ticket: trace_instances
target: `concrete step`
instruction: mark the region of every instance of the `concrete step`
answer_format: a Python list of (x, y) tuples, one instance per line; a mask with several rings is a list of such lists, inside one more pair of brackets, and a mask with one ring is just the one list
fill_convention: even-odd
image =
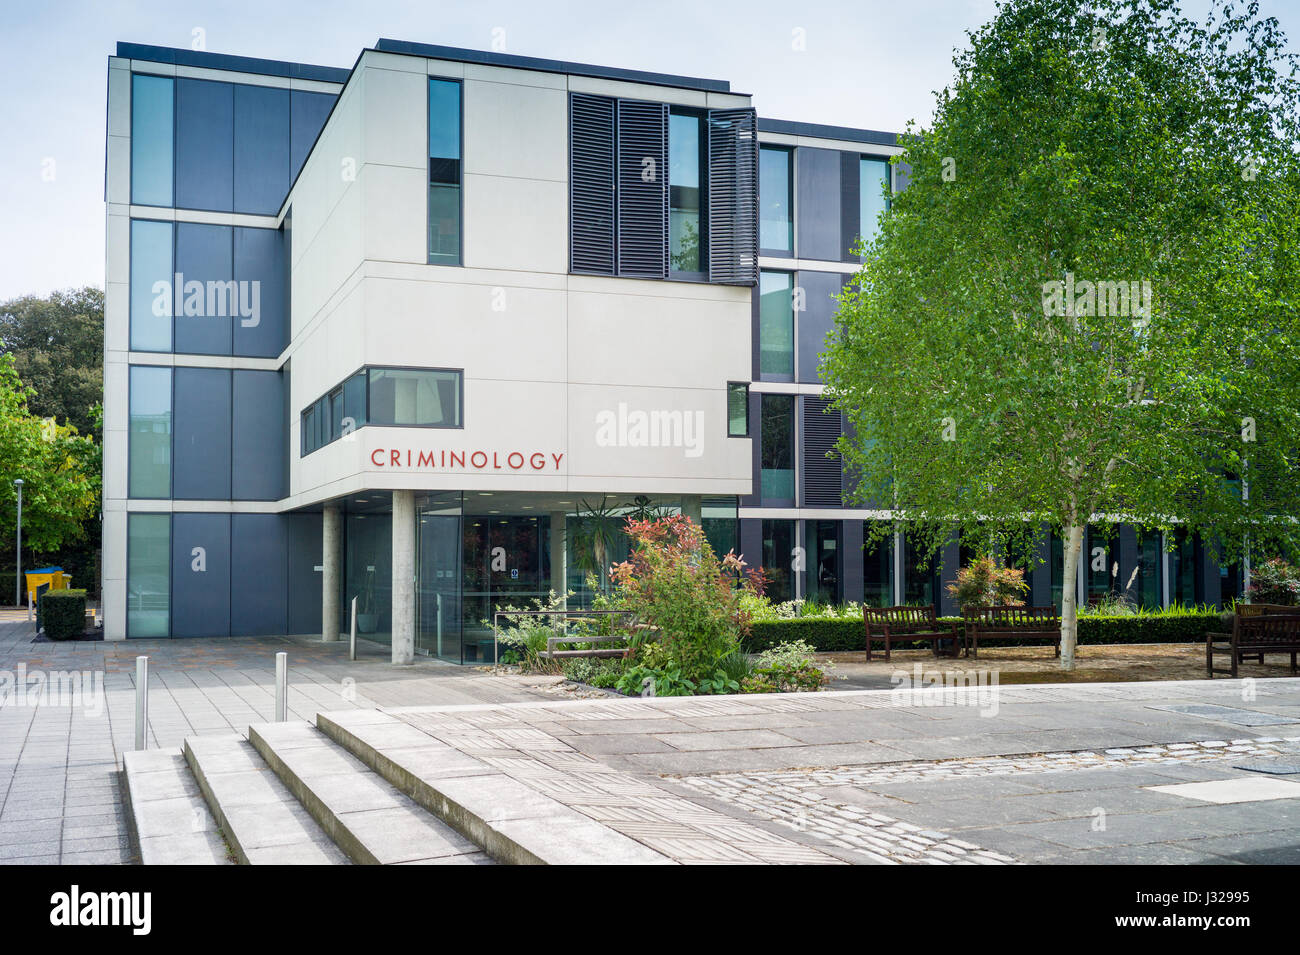
[(234, 858), (226, 843), (180, 748), (127, 751), (123, 756), (122, 787), (128, 823), (142, 865), (214, 865), (233, 864)]
[(512, 864), (674, 864), (669, 858), (527, 786), (490, 765), (437, 740), (393, 716), (377, 710), (354, 710), (317, 714), (317, 728), (402, 793), (484, 849), (495, 860)]
[(250, 743), (240, 735), (232, 733), (186, 738), (183, 749), (184, 756), (207, 803), (239, 862), (247, 864), (345, 864), (348, 859), (262, 759)]
[(481, 864), (493, 862), (478, 845), (440, 821), (308, 722), (281, 722), (249, 726), (249, 742), (338, 847), (356, 864)]

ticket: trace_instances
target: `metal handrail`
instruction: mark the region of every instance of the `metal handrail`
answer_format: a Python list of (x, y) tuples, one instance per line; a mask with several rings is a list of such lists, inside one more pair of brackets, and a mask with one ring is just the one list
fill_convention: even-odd
[(556, 616), (581, 618), (586, 617), (614, 616), (618, 615), (635, 616), (633, 611), (627, 610), (598, 610), (594, 609), (582, 610), (537, 610), (495, 611), (493, 617), (494, 647), (494, 672), (499, 666), (499, 619), (503, 616), (509, 617), (526, 615), (531, 616)]

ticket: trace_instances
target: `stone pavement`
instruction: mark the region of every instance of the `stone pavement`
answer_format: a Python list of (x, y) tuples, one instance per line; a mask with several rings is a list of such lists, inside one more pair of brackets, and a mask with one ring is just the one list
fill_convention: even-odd
[(587, 701), (395, 709), (389, 712), (441, 742), (679, 862), (855, 862), (897, 864), (1300, 862), (1300, 680), (1278, 680), (997, 687), (996, 704), (984, 693), (937, 689), (909, 694), (857, 691), (799, 695)]
[[(1024, 686), (699, 698), (558, 700), (545, 683), (425, 661), (408, 668), (391, 668), (386, 648), (364, 643), (359, 661), (346, 661), (346, 647), (283, 638), (35, 644), (29, 623), (0, 623), (0, 862), (130, 862), (117, 775), (121, 753), (133, 744), (134, 656), (151, 656), (150, 746), (173, 747), (189, 736), (240, 731), (272, 717), (274, 652), (291, 655), (290, 718), (312, 720), (317, 712), (382, 708), (422, 732), (678, 862), (968, 863), (1051, 862), (1300, 862), (1300, 681), (1292, 679)], [(23, 696), (14, 680), (61, 672), (101, 680), (103, 693), (72, 702)]]
[[(176, 747), (188, 736), (247, 731), (247, 726), (274, 718), (274, 653), (286, 650), (290, 667), (289, 718), (312, 720), (320, 710), (425, 704), (489, 703), (553, 698), (542, 686), (424, 659), (405, 669), (390, 666), (387, 647), (359, 641), (357, 662), (347, 661), (347, 643), (330, 644), (282, 638), (49, 642), (33, 643), (34, 626), (20, 617), (0, 624), (0, 863), (107, 863), (131, 861), (118, 777), (122, 753), (134, 747), (134, 676), (136, 655), (150, 656), (149, 747)], [(56, 673), (91, 691), (85, 698), (39, 700), (33, 689), (43, 677), (52, 690), (57, 684)], [(27, 691), (18, 688), (25, 676)]]

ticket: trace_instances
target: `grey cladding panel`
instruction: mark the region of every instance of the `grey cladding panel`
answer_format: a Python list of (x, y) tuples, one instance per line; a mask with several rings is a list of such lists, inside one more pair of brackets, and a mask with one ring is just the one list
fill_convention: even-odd
[(279, 372), (237, 369), (233, 371), (233, 427), (231, 465), (231, 497), (236, 500), (276, 500), (285, 496), (287, 483), (287, 425), (283, 376)]
[(288, 631), (292, 634), (320, 634), (322, 630), (321, 622), (322, 600), (322, 572), (314, 569), (322, 565), (322, 515), (317, 513), (284, 514), (288, 536), (287, 547), (287, 609)]
[(842, 257), (841, 224), (841, 163), (839, 151), (799, 146), (797, 150), (796, 168), (797, 172), (796, 226), (798, 258), (828, 261), (840, 261)]
[(173, 454), (173, 497), (177, 499), (202, 500), (228, 500), (231, 495), (231, 371), (224, 369), (178, 367), (174, 371)]
[(231, 585), (230, 632), (235, 636), (286, 634), (287, 515), (265, 514), (232, 514), (231, 519)]
[(172, 544), (172, 635), (178, 637), (228, 636), (230, 632), (230, 514), (176, 513), (173, 517)]
[(798, 381), (813, 383), (820, 382), (818, 366), (821, 354), (825, 348), (827, 337), (834, 327), (834, 315), (839, 305), (833, 296), (838, 295), (848, 277), (837, 273), (801, 271), (797, 273), (797, 284), (803, 291), (803, 310), (798, 313)]

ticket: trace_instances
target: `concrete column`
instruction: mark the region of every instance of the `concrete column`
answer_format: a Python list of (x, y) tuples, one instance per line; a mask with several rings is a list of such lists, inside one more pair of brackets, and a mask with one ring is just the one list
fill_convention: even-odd
[(414, 492), (410, 490), (393, 490), (392, 495), (392, 617), (391, 649), (393, 665), (408, 665), (413, 663), (415, 642), (415, 563), (416, 529)]
[(551, 511), (550, 516), (550, 536), (549, 540), (551, 575), (550, 589), (554, 590), (557, 596), (566, 603), (562, 605), (567, 609), (567, 601), (565, 597), (567, 590), (567, 515), (565, 511)]
[(340, 596), (342, 549), (342, 528), (341, 509), (336, 504), (323, 508), (322, 536), (322, 641), (327, 642), (337, 641), (340, 637)]
[(700, 495), (684, 495), (681, 501), (681, 513), (697, 524), (702, 524), (702, 500)]

